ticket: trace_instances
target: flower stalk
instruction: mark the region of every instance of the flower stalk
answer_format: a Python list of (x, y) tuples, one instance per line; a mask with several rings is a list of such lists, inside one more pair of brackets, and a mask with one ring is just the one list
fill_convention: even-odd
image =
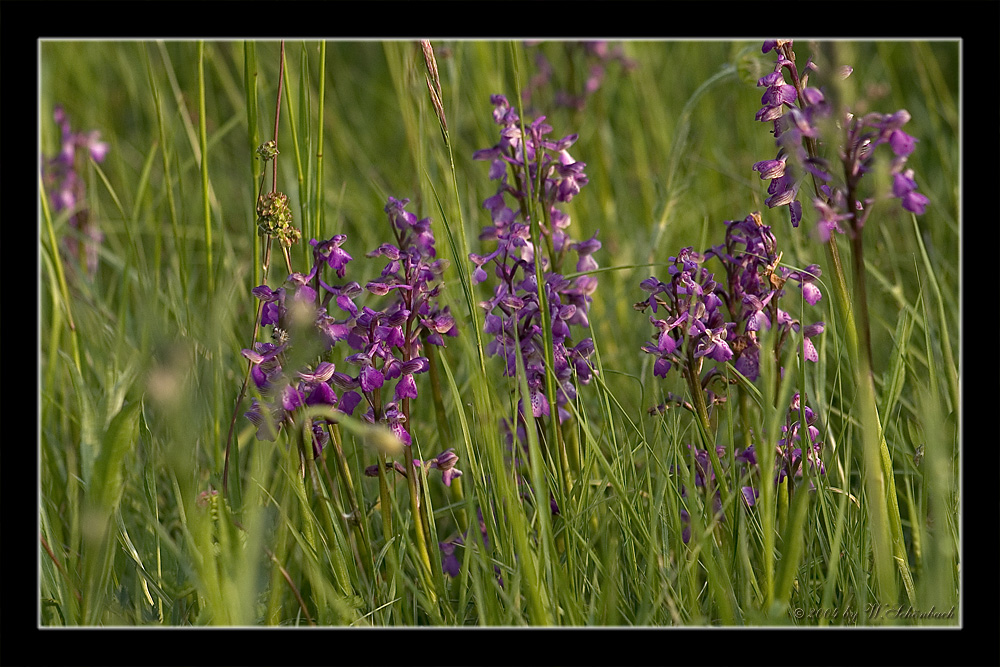
[[(272, 167), (272, 195), (277, 189), (277, 157), (279, 153), (277, 146), (284, 67), (284, 41), (281, 41), (281, 57), (279, 65), (278, 88), (276, 98), (274, 131), (272, 139), (258, 147), (257, 156), (262, 162), (261, 181), (258, 187), (258, 202), (262, 201), (261, 192), (269, 161)], [(246, 393), (253, 366), (252, 360), (248, 360), (247, 368), (230, 422), (227, 436), (222, 483), (224, 497), (229, 498), (228, 481), (232, 440), (238, 414)], [(261, 233), (254, 236), (260, 236), (264, 245), (262, 269), (262, 284), (267, 284), (269, 274), (272, 246), (272, 236), (268, 233)], [(254, 322), (253, 340), (256, 341), (259, 335), (264, 301), (258, 301)], [(234, 507), (239, 508), (241, 504), (238, 481), (236, 487), (237, 493), (234, 499)], [(238, 470), (238, 446), (234, 453), (234, 460)], [(258, 205), (258, 216), (261, 212), (260, 205)]]
[[(597, 280), (589, 273), (598, 267), (592, 256), (602, 245), (595, 238), (574, 243), (566, 233), (571, 218), (558, 206), (571, 200), (587, 182), (584, 163), (574, 160), (567, 150), (577, 137), (574, 133), (556, 141), (545, 138), (552, 129), (540, 116), (527, 125), (503, 95), (493, 95), (494, 121), (502, 127), (498, 144), (475, 152), (474, 160), (490, 160), (489, 178), (499, 182), (496, 194), (483, 201), (493, 224), (484, 228), (480, 238), (497, 242), (496, 248), (487, 255), (468, 255), (476, 268), (473, 279), (477, 284), (488, 279), (487, 265), (499, 279), (492, 298), (479, 304), (487, 311), (484, 331), (496, 337), (487, 347), (487, 354), (501, 356), (506, 360), (504, 376), (517, 377), (516, 354), (523, 356), (528, 390), (522, 397), (510, 431), (517, 434), (530, 407), (536, 428), (542, 428), (542, 444), (551, 454), (562, 493), (572, 488), (573, 473), (563, 429), (572, 414), (563, 406), (576, 395), (575, 381), (586, 385), (594, 373), (587, 360), (595, 348), (589, 338), (572, 346), (570, 325), (590, 326), (586, 315)], [(569, 280), (561, 274), (563, 260), (571, 249), (578, 253), (577, 275)]]
[[(892, 114), (869, 113), (859, 117), (841, 105), (835, 80), (829, 91), (808, 86), (808, 72), (819, 69), (809, 60), (799, 75), (791, 40), (767, 40), (761, 51), (775, 51), (777, 58), (774, 72), (760, 79), (758, 86), (767, 87), (757, 119), (774, 122), (774, 135), (780, 148), (778, 161), (791, 157), (796, 167), (810, 175), (814, 195), (811, 201), (819, 216), (816, 229), (830, 256), (838, 307), (846, 325), (848, 347), (862, 409), (867, 484), (870, 498), (869, 511), (873, 527), (879, 600), (894, 603), (896, 586), (890, 567), (894, 559), (912, 605), (914, 596), (898, 505), (891, 458), (878, 415), (875, 390), (864, 259), (863, 229), (875, 198), (862, 199), (858, 191), (862, 177), (872, 169), (874, 151), (880, 145), (888, 145), (894, 154), (889, 167), (893, 178), (892, 196), (900, 199), (903, 209), (921, 215), (929, 200), (917, 191), (912, 170), (904, 167), (916, 140), (901, 129), (911, 116), (904, 109)], [(802, 214), (797, 197), (798, 186), (794, 173), (770, 172), (769, 206), (789, 206), (793, 226), (797, 226)], [(839, 134), (836, 143), (844, 181), (836, 185), (828, 162), (819, 152), (825, 132), (829, 131), (831, 119)], [(853, 291), (849, 291), (834, 232), (848, 234), (852, 255)], [(763, 179), (768, 166), (777, 161), (766, 161), (753, 165)], [(850, 75), (851, 67), (840, 67), (841, 80)], [(783, 72), (790, 74), (793, 85), (784, 84)]]

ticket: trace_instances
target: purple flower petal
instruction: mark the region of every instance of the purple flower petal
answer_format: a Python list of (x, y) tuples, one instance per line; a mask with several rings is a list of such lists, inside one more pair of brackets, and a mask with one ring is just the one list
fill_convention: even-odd
[(895, 155), (904, 157), (912, 153), (915, 148), (915, 143), (919, 140), (898, 129), (892, 132), (889, 137), (889, 144)]
[(282, 392), (282, 406), (287, 411), (292, 411), (299, 407), (303, 406), (305, 402), (303, 395), (298, 389), (294, 388), (290, 385), (286, 385)]
[(331, 387), (324, 382), (316, 385), (307, 397), (305, 401), (307, 405), (327, 405), (334, 406), (337, 402), (337, 396)]
[(417, 389), (415, 381), (412, 375), (408, 374), (403, 374), (395, 386), (395, 400), (400, 401), (405, 398), (413, 399), (417, 398)]
[(345, 414), (352, 415), (355, 409), (362, 399), (361, 395), (353, 391), (349, 391), (342, 395), (337, 405), (337, 409)]
[(902, 206), (905, 210), (921, 216), (925, 211), (925, 207), (929, 204), (929, 198), (922, 194), (915, 191), (911, 191), (902, 198)]
[(417, 373), (421, 373), (426, 372), (429, 368), (429, 360), (425, 357), (415, 357), (415, 358), (403, 363), (402, 368), (402, 373), (407, 375)]
[(317, 365), (316, 370), (311, 373), (299, 371), (298, 375), (307, 382), (326, 382), (331, 378), (335, 370), (334, 364), (329, 362), (324, 361)]
[(382, 386), (384, 382), (384, 377), (382, 373), (373, 366), (369, 365), (362, 369), (360, 376), (360, 386), (363, 391), (370, 392)]

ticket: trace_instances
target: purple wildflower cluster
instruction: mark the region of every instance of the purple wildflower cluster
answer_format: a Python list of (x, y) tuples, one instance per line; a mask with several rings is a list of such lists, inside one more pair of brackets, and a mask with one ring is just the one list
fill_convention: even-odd
[[(566, 54), (571, 63), (582, 59), (580, 66), (572, 67), (572, 71), (582, 70), (586, 77), (581, 85), (571, 81), (566, 84), (568, 88), (558, 89), (555, 94), (554, 102), (557, 107), (567, 107), (579, 111), (584, 109), (588, 100), (600, 87), (609, 69), (615, 66), (626, 72), (636, 68), (636, 63), (625, 56), (622, 44), (611, 45), (605, 41), (585, 41), (583, 42), (564, 42)], [(531, 78), (525, 94), (525, 104), (529, 102), (534, 92), (546, 89), (552, 86), (555, 72), (553, 65), (543, 51), (535, 50), (535, 65), (538, 73)]]
[[(804, 326), (778, 306), (787, 281), (797, 283), (806, 302), (814, 306), (822, 296), (815, 282), (822, 272), (816, 264), (803, 271), (792, 271), (778, 265), (781, 255), (776, 250), (776, 240), (769, 227), (763, 224), (759, 214), (754, 213), (739, 221), (726, 221), (726, 243), (711, 248), (701, 255), (688, 246), (671, 258), (669, 283), (650, 276), (639, 285), (649, 296), (635, 306), (637, 310), (651, 309), (650, 321), (657, 330), (655, 339), (642, 345), (643, 351), (656, 357), (654, 375), (665, 378), (669, 370), (675, 367), (700, 379), (701, 386), (706, 389), (718, 371), (717, 365), (700, 374), (705, 357), (720, 363), (731, 362), (738, 371), (753, 382), (759, 375), (760, 343), (757, 333), (775, 326), (779, 333), (775, 354), (791, 332), (803, 332), (803, 357), (814, 362), (819, 358), (810, 339), (823, 331), (824, 324), (820, 322)], [(718, 258), (727, 274), (724, 285), (702, 264), (710, 257)], [(709, 405), (723, 399), (708, 391)]]
[[(774, 465), (774, 482), (777, 486), (788, 480), (800, 480), (804, 475), (803, 460), (816, 474), (824, 475), (826, 470), (820, 456), (824, 444), (819, 439), (820, 433), (815, 424), (816, 416), (813, 410), (804, 403), (800, 394), (796, 392), (790, 403), (785, 422), (781, 427), (782, 437), (778, 439), (775, 450), (776, 454)], [(754, 446), (751, 445), (736, 456), (737, 462), (748, 465), (748, 485), (742, 487), (742, 494), (749, 506), (755, 506), (760, 492), (753, 487), (752, 473), (759, 473), (758, 463)], [(807, 451), (803, 457), (803, 436), (802, 419), (803, 415), (809, 443)]]
[[(766, 40), (761, 52), (775, 51), (777, 57), (774, 70), (759, 80), (757, 85), (765, 90), (755, 119), (772, 124), (778, 151), (776, 159), (757, 162), (752, 166), (762, 179), (770, 180), (766, 203), (769, 208), (789, 206), (792, 225), (797, 227), (803, 214), (798, 197), (802, 179), (808, 173), (813, 179), (816, 190), (811, 202), (819, 215), (817, 231), (822, 241), (828, 241), (832, 232), (859, 234), (866, 220), (873, 198), (860, 198), (858, 191), (861, 178), (872, 169), (876, 146), (887, 144), (894, 155), (889, 166), (893, 179), (892, 194), (901, 201), (902, 209), (921, 215), (930, 199), (918, 192), (913, 170), (905, 167), (917, 140), (902, 130), (911, 115), (904, 109), (891, 114), (867, 113), (859, 117), (846, 110), (834, 109), (822, 90), (809, 85), (809, 71), (816, 72), (817, 68), (810, 58), (802, 69), (801, 77), (796, 64), (791, 40)], [(819, 147), (831, 139), (822, 135), (832, 125), (828, 120), (834, 120), (844, 135), (835, 144), (844, 176), (843, 183), (834, 183), (831, 161), (819, 155)], [(842, 79), (850, 75), (851, 68), (840, 68)], [(784, 76), (786, 69), (792, 84), (786, 83)], [(840, 224), (846, 220), (849, 226), (846, 231)]]
[(735, 354), (728, 340), (736, 325), (727, 321), (723, 311), (722, 286), (714, 280), (714, 275), (703, 266), (704, 256), (687, 247), (668, 260), (673, 264), (667, 269), (671, 277), (667, 284), (654, 277), (642, 281), (640, 287), (650, 295), (634, 307), (641, 312), (648, 307), (652, 310), (650, 321), (657, 330), (655, 341), (644, 343), (641, 350), (656, 357), (653, 370), (655, 376), (666, 378), (669, 371), (675, 367), (687, 378), (698, 378), (707, 392), (708, 406), (725, 399), (706, 389), (716, 372), (713, 366), (702, 380), (701, 370), (706, 357), (720, 363), (731, 360)]
[[(497, 243), (494, 250), (484, 255), (470, 253), (469, 258), (474, 265), (473, 282), (479, 284), (488, 280), (491, 272), (497, 278), (492, 297), (479, 304), (486, 312), (484, 331), (492, 337), (485, 352), (504, 359), (503, 375), (515, 378), (519, 351), (523, 361), (533, 417), (554, 417), (546, 391), (546, 338), (552, 336), (552, 372), (556, 379), (554, 403), (560, 424), (571, 416), (565, 405), (576, 398), (576, 381), (586, 385), (595, 374), (588, 361), (595, 349), (590, 337), (574, 343), (571, 326), (589, 327), (588, 311), (598, 280), (588, 273), (599, 268), (593, 256), (601, 247), (596, 234), (586, 241), (575, 241), (566, 231), (572, 220), (560, 206), (571, 201), (588, 182), (584, 163), (572, 158), (567, 149), (578, 139), (575, 133), (553, 142), (546, 136), (554, 130), (541, 115), (522, 130), (520, 117), (504, 95), (492, 95), (493, 119), (501, 127), (499, 143), (474, 153), (473, 159), (490, 162), (489, 179), (497, 182), (497, 193), (485, 199), (482, 206), (490, 212), (491, 224), (482, 230), (480, 241)], [(440, 544), (444, 572), (453, 578), (459, 574), (459, 563), (454, 551), (467, 537), (463, 535)], [(517, 420), (503, 420), (511, 441), (526, 442), (523, 401), (517, 405)], [(575, 256), (576, 277), (568, 278), (562, 274), (563, 263)], [(480, 523), (484, 544), (489, 545), (481, 513)], [(512, 447), (514, 468), (520, 465), (517, 449)], [(554, 498), (549, 498), (552, 514), (560, 513)], [(519, 474), (519, 484), (528, 484)], [(533, 241), (532, 226), (538, 233)]]
[[(815, 426), (816, 416), (813, 410), (803, 403), (800, 394), (796, 393), (792, 398), (785, 421), (781, 428), (781, 436), (775, 445), (775, 453), (773, 479), (776, 486), (788, 480), (800, 481), (803, 477), (803, 460), (817, 473), (823, 475), (827, 472), (820, 456), (824, 444), (819, 441), (819, 429)], [(760, 469), (754, 444), (735, 452), (736, 479), (741, 480), (740, 493), (748, 507), (755, 506), (760, 495), (759, 486)], [(708, 451), (693, 448), (694, 467), (694, 486), (702, 493), (712, 493), (712, 510), (715, 515), (721, 514), (722, 500), (716, 480), (716, 474)], [(690, 541), (690, 513), (682, 507), (680, 514), (683, 526), (682, 539), (685, 544)], [(803, 458), (802, 425), (801, 418), (804, 414), (809, 446), (807, 452)], [(720, 444), (716, 449), (716, 454), (725, 468), (726, 462), (726, 448)], [(682, 484), (680, 497), (687, 498), (689, 492)], [(728, 478), (729, 472), (724, 469), (722, 475)]]
[[(800, 394), (796, 393), (793, 397), (787, 414), (786, 423), (782, 427), (783, 436), (778, 443), (778, 458), (776, 465), (779, 473), (775, 483), (781, 483), (787, 478), (801, 478), (803, 474), (803, 459), (820, 474), (825, 474), (825, 467), (820, 457), (823, 443), (818, 440), (820, 433), (815, 425), (816, 417), (814, 411), (805, 404)], [(802, 424), (801, 417), (804, 416), (809, 445), (808, 450), (803, 457)]]
[[(418, 355), (424, 343), (444, 346), (444, 336), (457, 336), (455, 323), (447, 307), (441, 308), (436, 301), (442, 287), (440, 276), (446, 266), (436, 256), (429, 218), (420, 220), (404, 209), (409, 200), (390, 198), (385, 208), (397, 244), (383, 244), (367, 255), (389, 260), (378, 278), (361, 287), (359, 283), (329, 284), (330, 273), (343, 280), (352, 257), (342, 247), (347, 237), (341, 233), (325, 241), (312, 240), (314, 262), (308, 274), (291, 273), (282, 287), (274, 290), (263, 284), (252, 291), (263, 303), (261, 325), (271, 325), (273, 342), (257, 342), (252, 349), (244, 349), (242, 354), (252, 362), (251, 376), (264, 401), (254, 400), (246, 415), (258, 428), (258, 439), (274, 440), (280, 427), (294, 425), (299, 407), (324, 404), (350, 416), (363, 401), (368, 407), (362, 418), (370, 423), (384, 423), (406, 446), (412, 443), (403, 402), (418, 396), (415, 376), (428, 370), (428, 358)], [(308, 335), (309, 328), (323, 349), (316, 362), (291, 374), (283, 369), (293, 344)], [(446, 483), (461, 472), (454, 469), (455, 455), (447, 451), (428, 464), (447, 473)], [(355, 352), (343, 359), (349, 371), (338, 371), (332, 359), (333, 347), (342, 340)], [(328, 440), (322, 419), (313, 422), (313, 451), (317, 457)], [(381, 311), (354, 302), (366, 292), (374, 297), (392, 296)]]
[[(589, 337), (574, 345), (570, 326), (589, 327), (588, 310), (598, 280), (592, 275), (579, 275), (571, 279), (563, 276), (560, 269), (569, 252), (576, 253), (576, 272), (594, 271), (598, 266), (592, 255), (602, 247), (596, 236), (578, 243), (566, 233), (571, 217), (558, 207), (572, 199), (587, 182), (585, 163), (575, 160), (566, 150), (578, 139), (575, 133), (553, 142), (544, 137), (553, 130), (541, 116), (529, 124), (523, 137), (518, 115), (503, 95), (493, 95), (494, 121), (501, 126), (500, 141), (493, 147), (476, 151), (473, 158), (490, 161), (489, 178), (498, 181), (498, 190), (482, 204), (491, 214), (492, 225), (485, 227), (479, 240), (497, 243), (495, 250), (485, 255), (469, 254), (470, 260), (475, 264), (474, 283), (486, 282), (490, 265), (497, 280), (492, 297), (479, 305), (487, 312), (484, 331), (494, 337), (487, 347), (488, 354), (505, 358), (504, 375), (515, 377), (518, 343), (525, 365), (533, 415), (537, 418), (551, 413), (544, 393), (545, 377), (544, 332), (539, 292), (543, 293), (553, 340), (554, 374), (558, 381), (556, 401), (561, 422), (570, 415), (562, 406), (575, 397), (574, 373), (581, 384), (588, 384), (593, 372), (588, 361), (595, 347)], [(535, 248), (531, 235), (531, 204), (538, 204), (538, 224), (544, 248)], [(541, 270), (542, 284), (539, 290), (535, 262)]]
[[(650, 410), (661, 413), (672, 403), (698, 414), (697, 404), (703, 398), (706, 412), (726, 401), (727, 381), (719, 366), (727, 362), (753, 383), (759, 376), (761, 345), (759, 333), (772, 328), (775, 333), (773, 353), (776, 361), (781, 359), (780, 349), (794, 331), (803, 337), (802, 357), (815, 363), (819, 357), (811, 339), (823, 332), (824, 322), (803, 325), (780, 306), (788, 282), (797, 283), (804, 301), (813, 306), (823, 297), (815, 281), (822, 274), (816, 264), (797, 272), (780, 265), (781, 255), (770, 227), (763, 224), (760, 214), (755, 212), (740, 221), (727, 221), (725, 242), (701, 254), (688, 247), (670, 259), (668, 283), (651, 276), (639, 285), (649, 296), (634, 305), (638, 311), (652, 310), (650, 321), (656, 329), (653, 338), (642, 346), (642, 351), (655, 357), (653, 375), (666, 378), (671, 369), (677, 369), (688, 382), (689, 391), (702, 393), (693, 404), (669, 392), (666, 403)], [(777, 444), (776, 482), (799, 471), (801, 452), (790, 444), (798, 439), (798, 422), (789, 421), (785, 435)], [(693, 450), (695, 487), (713, 490), (713, 506), (717, 513), (721, 508), (721, 496), (714, 482), (716, 474), (708, 450)], [(733, 453), (740, 476), (746, 482), (741, 491), (747, 505), (754, 506), (757, 496), (751, 481), (756, 461), (753, 446)], [(714, 256), (723, 265), (725, 280), (719, 282), (703, 263)], [(690, 537), (689, 514), (681, 510), (685, 543)], [(797, 394), (788, 413), (798, 415), (799, 399)], [(810, 460), (819, 463), (820, 445), (816, 444)], [(725, 447), (717, 448), (719, 462), (725, 461)], [(706, 359), (716, 362), (706, 370), (703, 365)], [(807, 420), (814, 420), (813, 412), (806, 408)], [(819, 432), (810, 431), (814, 443)], [(688, 491), (682, 488), (682, 498)]]
[(43, 180), (53, 212), (70, 211), (69, 224), (87, 239), (82, 244), (73, 236), (67, 237), (66, 244), (72, 256), (81, 258), (81, 244), (83, 248), (82, 259), (89, 275), (96, 273), (98, 262), (98, 248), (103, 239), (103, 235), (90, 215), (85, 203), (85, 182), (79, 170), (82, 164), (88, 157), (96, 162), (103, 162), (109, 150), (108, 144), (100, 140), (100, 131), (76, 132), (72, 130), (68, 115), (61, 106), (55, 106), (53, 117), (61, 131), (61, 150), (51, 158), (44, 160), (42, 166)]
[(779, 336), (775, 346), (776, 354), (791, 333), (801, 331), (803, 335), (803, 358), (816, 363), (819, 357), (811, 339), (824, 331), (823, 321), (804, 326), (779, 306), (786, 284), (790, 281), (797, 284), (805, 302), (813, 306), (823, 297), (816, 282), (822, 274), (820, 266), (813, 264), (798, 272), (779, 265), (781, 253), (777, 251), (777, 242), (769, 226), (763, 224), (761, 216), (756, 212), (739, 221), (727, 221), (725, 242), (706, 251), (706, 258), (713, 256), (719, 259), (726, 271), (726, 287), (718, 291), (731, 317), (736, 370), (754, 382), (759, 374), (760, 345), (757, 332), (776, 326)]

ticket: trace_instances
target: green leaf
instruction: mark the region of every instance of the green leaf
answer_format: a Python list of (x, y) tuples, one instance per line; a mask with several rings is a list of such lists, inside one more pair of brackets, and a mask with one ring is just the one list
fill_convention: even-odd
[(111, 421), (102, 441), (100, 451), (94, 464), (93, 474), (89, 484), (88, 495), (94, 508), (111, 514), (118, 506), (121, 499), (124, 486), (123, 465), (127, 453), (134, 446), (138, 439), (139, 416), (141, 402), (134, 401), (120, 410)]
[(895, 405), (900, 396), (905, 382), (906, 372), (906, 355), (910, 334), (912, 329), (913, 319), (906, 309), (900, 311), (894, 336), (893, 335), (894, 349), (889, 369), (883, 379), (883, 392), (879, 404), (884, 414), (893, 414)]
[(90, 393), (87, 389), (87, 385), (79, 369), (65, 352), (59, 350), (59, 355), (63, 360), (68, 371), (73, 391), (79, 411), (77, 415), (80, 425), (80, 474), (84, 484), (89, 483), (96, 459), (100, 450), (99, 439), (100, 428), (98, 424), (97, 411)]

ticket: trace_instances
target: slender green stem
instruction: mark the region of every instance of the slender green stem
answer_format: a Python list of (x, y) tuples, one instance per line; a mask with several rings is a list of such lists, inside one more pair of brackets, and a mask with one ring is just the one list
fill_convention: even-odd
[(437, 359), (437, 346), (428, 343), (428, 335), (425, 329), (421, 334), (422, 346), (428, 361), (428, 371), (440, 442), (444, 444), (450, 443), (453, 437), (445, 408), (443, 396), (440, 384), (440, 377)]
[(190, 319), (188, 291), (188, 278), (186, 245), (180, 232), (177, 209), (174, 197), (166, 130), (158, 88), (153, 74), (148, 52), (144, 44), (144, 52), (146, 56), (147, 74), (154, 101), (157, 117), (157, 122), (163, 167), (164, 190), (166, 194), (174, 244), (174, 254), (178, 259), (179, 275), (186, 316), (186, 322), (190, 324)]
[[(419, 475), (413, 464), (414, 460), (412, 446), (404, 446), (404, 453), (407, 483), (410, 499), (418, 550), (428, 581), (433, 578), (433, 570), (428, 549), (429, 531), (428, 523), (430, 516), (420, 502)], [(412, 291), (407, 291), (404, 297), (409, 314), (405, 326), (403, 356), (404, 363), (413, 359), (414, 353), (412, 345), (413, 337), (413, 326), (418, 314), (414, 308)], [(401, 402), (404, 421), (412, 436), (412, 425), (410, 419), (410, 398), (403, 398)], [(428, 586), (427, 591), (434, 602), (438, 599), (432, 586)], [(398, 244), (403, 245), (399, 233), (393, 225), (393, 229)], [(407, 261), (405, 271), (409, 275), (415, 268)], [(416, 276), (406, 275), (407, 284), (412, 284)]]
[(264, 549), (270, 559), (275, 565), (292, 592), (308, 622), (312, 626), (317, 626), (310, 615), (305, 602), (290, 575), (272, 551), (265, 546)]
[[(386, 455), (379, 450), (378, 455), (377, 469), (379, 484), (379, 502), (382, 525), (382, 532), (383, 540), (387, 545), (395, 536), (392, 515), (392, 502), (386, 468)], [(390, 552), (388, 556), (389, 570), (389, 582), (392, 583), (398, 573), (398, 567), (395, 547), (390, 547)]]
[[(257, 69), (256, 46), (254, 42), (247, 40), (244, 44), (244, 83), (246, 103), (249, 163), (251, 172), (251, 180), (256, 182), (257, 172), (257, 159), (255, 152), (259, 144), (257, 90)], [(261, 262), (260, 244), (253, 243), (254, 255), (253, 286), (260, 285), (262, 279), (260, 266)]]
[(43, 181), (40, 176), (39, 181), (40, 192), (40, 200), (48, 238), (52, 261), (56, 274), (63, 307), (66, 309), (67, 321), (70, 332), (74, 362), (78, 371), (82, 372), (82, 367), (80, 359), (79, 343), (75, 325), (72, 314), (71, 302), (62, 261), (55, 235), (48, 203), (48, 196), (45, 190)]
[[(361, 557), (365, 571), (371, 577), (375, 576), (373, 567), (374, 563), (370, 537), (367, 528), (367, 519), (360, 505), (357, 494), (346, 458), (343, 451), (342, 438), (340, 427), (327, 421), (327, 428), (334, 450), (338, 474), (345, 489), (350, 512), (349, 520), (361, 549)], [(333, 483), (331, 479), (328, 484), (333, 488)], [(324, 471), (326, 469), (324, 457)]]
[(318, 113), (316, 155), (316, 162), (315, 221), (312, 233), (314, 238), (319, 239), (323, 237), (323, 227), (325, 210), (324, 201), (323, 157), (324, 133), (324, 112), (326, 73), (326, 41), (320, 41), (319, 70)]
[[(240, 407), (245, 396), (252, 368), (252, 361), (248, 361), (247, 370), (231, 418), (225, 449), (223, 478), (222, 482), (224, 494), (228, 494), (228, 475), (229, 471), (231, 446), (236, 422)], [(281, 58), (279, 66), (278, 89), (276, 96), (276, 105), (273, 141), (277, 144), (281, 103), (282, 81), (284, 70), (284, 41), (281, 45)], [(272, 238), (268, 234), (264, 239), (265, 248), (263, 252), (262, 279), (261, 284), (265, 284), (268, 278), (272, 248)], [(254, 323), (254, 332), (252, 340), (256, 341), (260, 331), (263, 302), (258, 301)], [(272, 192), (276, 192), (277, 180), (277, 166), (278, 162), (276, 153), (272, 160)], [(282, 246), (290, 274), (291, 270), (286, 248)], [(263, 179), (266, 172), (266, 162), (261, 174), (261, 190), (263, 186)], [(255, 256), (259, 256), (260, 252), (255, 250)], [(255, 240), (257, 236), (255, 227), (254, 236)]]
[[(414, 460), (412, 446), (406, 446), (404, 450), (405, 465), (407, 472), (406, 478), (411, 506), (412, 517), (414, 522), (414, 532), (421, 561), (426, 570), (425, 574), (429, 577), (433, 574), (427, 544), (427, 536), (420, 499), (419, 483), (418, 479), (419, 475), (413, 464)], [(403, 399), (403, 411), (409, 423), (409, 399)], [(429, 594), (433, 596), (433, 592), (429, 590)]]
[(854, 285), (852, 306), (856, 319), (849, 323), (848, 339), (862, 410), (863, 448), (870, 503), (869, 508), (874, 526), (873, 543), (881, 602), (892, 603), (896, 602), (896, 583), (891, 571), (891, 563), (895, 560), (911, 603), (915, 604), (914, 593), (902, 527), (891, 457), (879, 416), (874, 382), (866, 288), (862, 228), (858, 220), (854, 189), (851, 182), (847, 197), (849, 209), (853, 211), (851, 221)]
[[(535, 184), (524, 183), (530, 196), (526, 197), (528, 209), (525, 214), (529, 221), (534, 253), (533, 265), (535, 274), (540, 321), (544, 343), (546, 397), (549, 405), (549, 420), (551, 439), (559, 465), (558, 470), (562, 489), (568, 491), (572, 485), (568, 457), (560, 426), (554, 369), (554, 344), (551, 326), (551, 318), (545, 286), (545, 277), (542, 266), (541, 248), (542, 232), (538, 209), (546, 209), (542, 187), (542, 159), (545, 151), (540, 147), (536, 147), (537, 166)], [(515, 73), (515, 82), (518, 99), (521, 136), (521, 160), (524, 170), (524, 180), (528, 182), (530, 172), (528, 167), (527, 144), (528, 135), (524, 123), (524, 113), (520, 87), (518, 55), (516, 44), (512, 42), (510, 46)], [(555, 269), (554, 257), (550, 257), (550, 265)], [(552, 248), (550, 243), (549, 248), (551, 254)]]
[[(334, 525), (333, 485), (328, 490), (324, 490), (313, 453), (313, 433), (310, 419), (304, 419), (299, 431), (300, 451), (306, 466), (306, 476), (310, 481), (313, 491), (320, 499), (320, 505), (323, 509), (322, 516), (326, 523), (325, 528), (328, 539), (333, 540), (337, 534)], [(344, 592), (348, 593), (354, 589), (352, 579), (347, 569), (347, 564), (341, 549), (335, 545), (330, 551), (333, 568), (341, 581)]]
[[(298, 186), (300, 210), (299, 216), (302, 221), (302, 234), (307, 233), (305, 225), (309, 218), (309, 196), (303, 164), (302, 153), (300, 145), (299, 130), (296, 120), (295, 108), (293, 103), (291, 86), (287, 80), (289, 76), (285, 55), (282, 49), (281, 58), (281, 84), (286, 92), (284, 102), (287, 108), (288, 127), (291, 133), (291, 142), (294, 152), (294, 161)], [(305, 49), (303, 49), (301, 58), (300, 99), (306, 96), (307, 80), (308, 73)], [(302, 249), (305, 260), (309, 260), (310, 246), (302, 243)], [(304, 117), (308, 112), (308, 108), (301, 108), (299, 117)]]
[(866, 283), (864, 261), (864, 247), (862, 234), (859, 228), (851, 241), (853, 259), (852, 263), (853, 269), (855, 306), (852, 310), (856, 317), (856, 325), (858, 340), (859, 354), (864, 356), (869, 372), (873, 372), (874, 367), (872, 354)]
[[(436, 112), (443, 141), (447, 151), (449, 168), (456, 209), (459, 213), (457, 240), (446, 214), (443, 220), (453, 258), (456, 266), (468, 310), (471, 327), (475, 334), (479, 365), (480, 376), (486, 378), (486, 360), (485, 347), (482, 340), (482, 326), (474, 289), (466, 260), (469, 250), (464, 220), (461, 214), (461, 198), (454, 158), (442, 97), (436, 61), (430, 42), (422, 42), (428, 75), (434, 82), (428, 81), (428, 87)], [(439, 208), (443, 209), (442, 203), (438, 200)]]
[(207, 127), (205, 90), (204, 41), (199, 41), (197, 46), (198, 62), (199, 118), (199, 142), (201, 158), (202, 205), (205, 230), (206, 257), (207, 269), (207, 287), (209, 299), (214, 295), (215, 284), (212, 245), (212, 228), (210, 204), (207, 147)]
[(699, 379), (700, 375), (700, 364), (695, 361), (692, 346), (686, 344), (688, 360), (688, 365), (686, 373), (693, 404), (697, 418), (702, 441), (715, 471), (714, 482), (709, 481), (711, 476), (706, 476), (706, 483), (710, 494), (714, 492), (713, 486), (718, 485), (721, 498), (723, 502), (722, 512), (723, 518), (728, 515), (727, 508), (730, 500), (729, 489), (716, 448), (712, 430), (710, 417), (708, 413), (704, 390)]

